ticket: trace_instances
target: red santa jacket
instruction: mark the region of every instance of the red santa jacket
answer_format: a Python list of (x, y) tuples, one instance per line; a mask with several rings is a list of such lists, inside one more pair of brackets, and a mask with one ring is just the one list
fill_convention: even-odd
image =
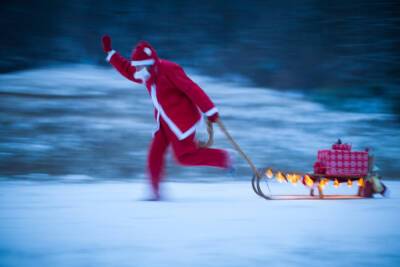
[[(190, 135), (195, 132), (197, 123), (201, 120), (201, 111), (207, 116), (211, 116), (219, 111), (203, 90), (186, 75), (182, 67), (175, 63), (157, 58), (154, 64), (150, 69), (151, 77), (146, 83), (146, 87), (152, 99), (155, 109), (155, 114), (158, 127), (160, 122), (160, 117), (164, 120), (172, 132), (176, 135), (179, 140), (183, 140)], [(109, 52), (107, 59), (120, 73), (128, 79), (134, 82), (141, 83), (141, 81), (134, 78), (134, 74), (136, 69), (131, 63), (117, 52), (113, 50)]]

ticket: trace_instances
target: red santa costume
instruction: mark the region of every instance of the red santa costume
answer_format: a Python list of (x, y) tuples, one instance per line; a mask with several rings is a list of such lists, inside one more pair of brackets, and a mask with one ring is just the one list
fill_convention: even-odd
[(210, 166), (224, 168), (228, 168), (230, 164), (228, 155), (224, 150), (199, 147), (198, 143), (195, 138), (196, 127), (202, 118), (201, 112), (205, 114), (211, 122), (215, 122), (218, 117), (218, 110), (210, 99), (200, 87), (189, 78), (178, 64), (159, 58), (153, 47), (148, 42), (139, 42), (132, 53), (130, 62), (117, 52), (111, 49), (111, 38), (106, 35), (103, 39), (103, 50), (108, 53), (107, 60), (126, 78), (134, 82), (144, 84), (150, 95), (153, 103), (157, 128), (149, 149), (148, 160), (148, 169), (155, 198), (159, 199), (159, 186), (164, 168), (164, 156), (169, 145), (171, 145), (178, 163), (183, 165), (200, 166)]

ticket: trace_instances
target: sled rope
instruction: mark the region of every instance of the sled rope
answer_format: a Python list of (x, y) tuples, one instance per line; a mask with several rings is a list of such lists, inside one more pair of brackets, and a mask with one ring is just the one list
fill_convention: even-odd
[[(252, 161), (244, 152), (232, 137), (220, 119), (217, 119), (216, 123), (217, 123), (223, 133), (234, 148), (246, 161), (252, 170), (253, 174), (254, 174), (252, 182), (253, 189), (255, 192), (257, 194), (264, 197), (265, 198), (269, 198), (263, 194), (262, 193), (261, 188), (260, 190), (259, 182), (262, 178), (262, 176)], [(271, 193), (268, 183), (267, 182), (267, 186), (270, 193)], [(257, 180), (257, 187), (256, 189), (255, 182), (256, 178)], [(212, 130), (212, 125), (211, 128)]]

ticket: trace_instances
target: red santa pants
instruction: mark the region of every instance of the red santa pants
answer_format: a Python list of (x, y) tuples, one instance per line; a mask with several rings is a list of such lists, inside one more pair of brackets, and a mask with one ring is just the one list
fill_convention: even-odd
[(174, 133), (169, 128), (161, 118), (160, 123), (160, 128), (156, 133), (151, 143), (148, 156), (148, 169), (152, 187), (157, 194), (159, 190), (159, 184), (163, 175), (165, 160), (165, 154), (170, 143), (171, 144), (177, 161), (180, 165), (195, 166), (209, 166), (223, 168), (228, 168), (229, 164), (229, 158), (227, 152), (221, 149), (203, 148), (200, 147), (195, 139), (195, 133), (194, 133), (183, 140), (178, 140)]

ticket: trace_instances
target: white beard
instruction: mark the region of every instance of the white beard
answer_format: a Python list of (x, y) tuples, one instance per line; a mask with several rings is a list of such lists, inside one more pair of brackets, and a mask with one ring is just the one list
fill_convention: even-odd
[(143, 68), (139, 71), (136, 71), (134, 74), (134, 78), (140, 80), (143, 84), (150, 78), (150, 74), (147, 69), (148, 68)]

